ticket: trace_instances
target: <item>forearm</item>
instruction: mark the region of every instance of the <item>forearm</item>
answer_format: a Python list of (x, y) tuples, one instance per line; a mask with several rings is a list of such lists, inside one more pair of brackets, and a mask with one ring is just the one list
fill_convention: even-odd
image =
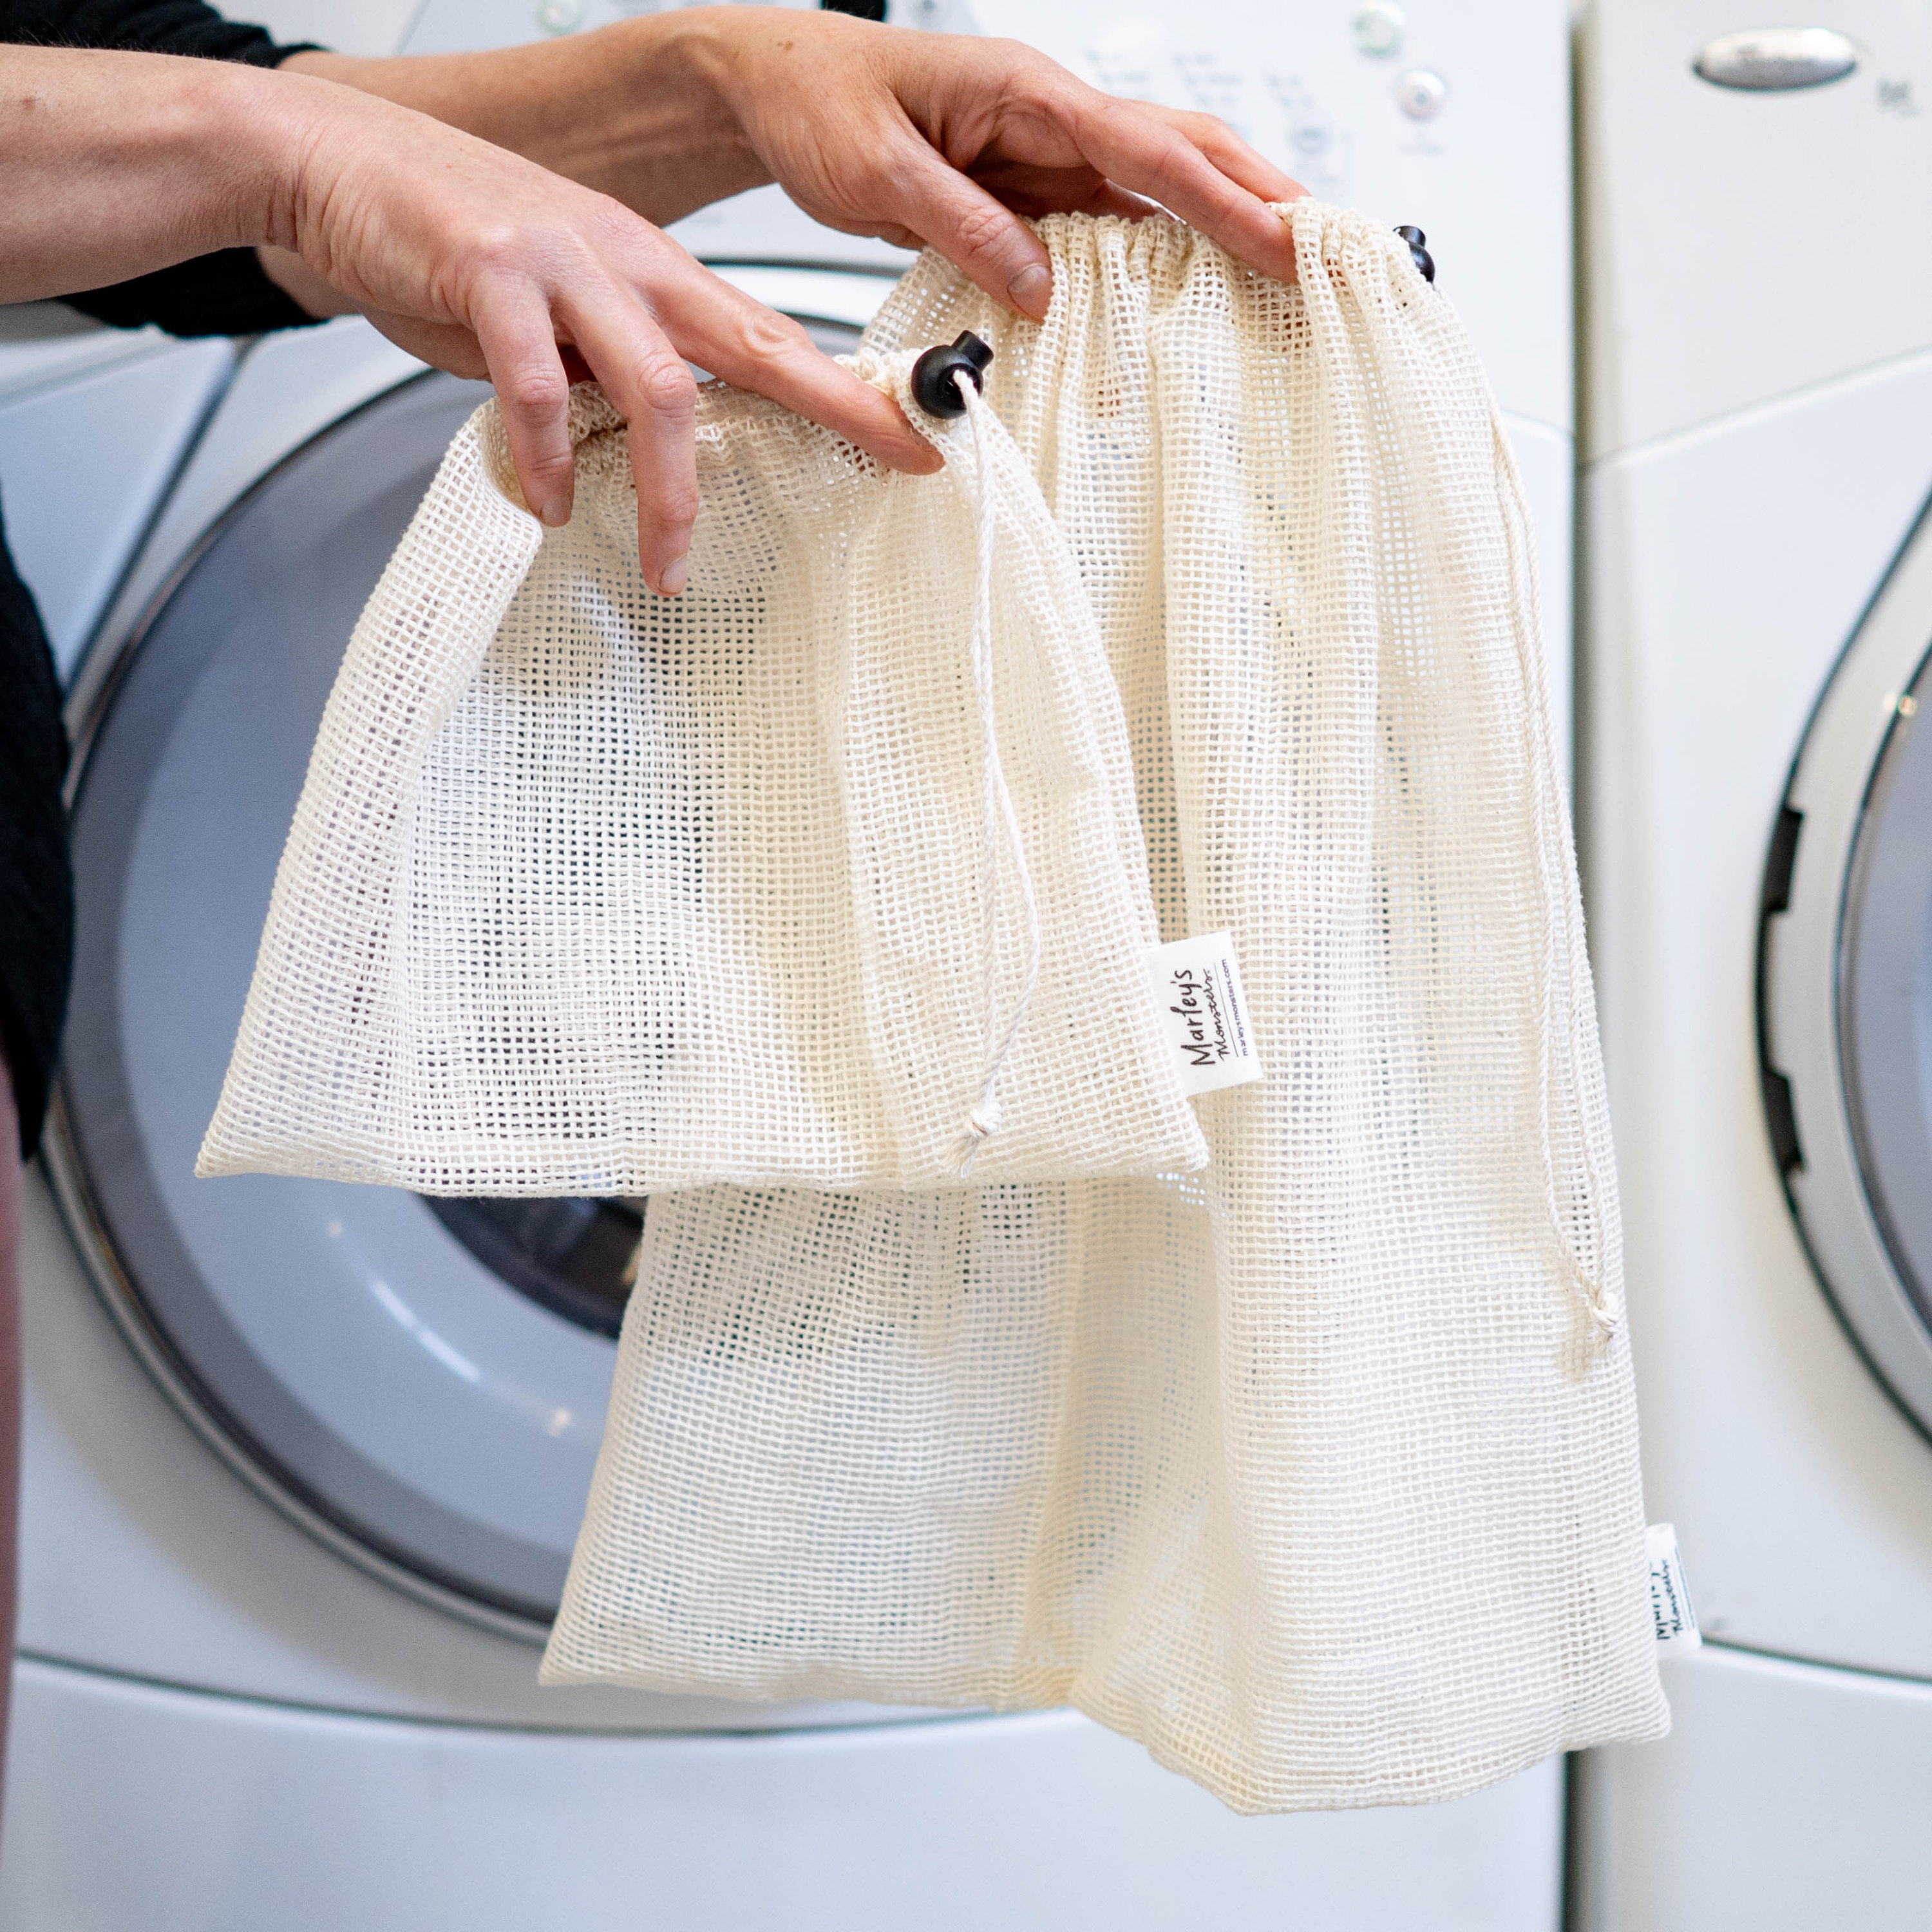
[(430, 115), (620, 200), (661, 226), (717, 200), (771, 179), (724, 101), (718, 84), (730, 61), (731, 38), (752, 26), (746, 8), (697, 8), (642, 18), (555, 41), (475, 54), (363, 60), (323, 52), (296, 54), (283, 69), (335, 81)]
[(587, 368), (624, 417), (638, 494), (639, 555), (647, 582), (668, 596), (680, 590), (697, 502), (692, 362), (806, 414), (892, 467), (923, 472), (938, 459), (886, 394), (815, 350), (804, 330), (713, 277), (674, 242), (618, 201), (406, 104), (313, 75), (151, 55), (0, 50), (0, 300), (59, 293), (158, 269), (196, 254), (247, 246), (292, 248), (310, 272), (404, 346), (444, 368), (494, 382), (523, 500), (548, 524), (568, 520), (574, 466), (568, 427), (571, 370)]
[(5, 46), (0, 55), (0, 302), (57, 295), (125, 279), (216, 249), (294, 239), (293, 212), (304, 156), (314, 137), (314, 88), (244, 66), (162, 56)]

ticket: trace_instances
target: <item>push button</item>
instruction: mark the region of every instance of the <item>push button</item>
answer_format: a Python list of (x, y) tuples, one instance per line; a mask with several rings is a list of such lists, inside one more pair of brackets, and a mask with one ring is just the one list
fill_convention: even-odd
[(1432, 121), (1439, 115), (1447, 100), (1448, 87), (1440, 75), (1430, 69), (1416, 69), (1403, 74), (1397, 85), (1397, 99), (1402, 112), (1411, 118), (1420, 122)]
[(1400, 50), (1406, 33), (1406, 20), (1401, 8), (1392, 4), (1374, 4), (1363, 6), (1355, 15), (1352, 24), (1356, 45), (1362, 52), (1378, 58), (1390, 57)]

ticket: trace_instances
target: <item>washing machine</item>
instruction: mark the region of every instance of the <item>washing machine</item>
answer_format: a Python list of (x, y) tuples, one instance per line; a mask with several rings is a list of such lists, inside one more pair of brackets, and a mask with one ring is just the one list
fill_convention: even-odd
[[(567, 1922), (592, 1928), (1236, 1928), (1552, 1932), (1558, 1916), (1564, 1778), (1554, 1762), (1454, 1805), (1406, 1810), (1243, 1820), (1084, 1718), (752, 1704), (536, 1684), (538, 1647), (557, 1601), (598, 1441), (640, 1210), (615, 1202), (464, 1202), (265, 1177), (198, 1183), (190, 1165), (219, 1084), (310, 741), (353, 618), (478, 387), (422, 369), (355, 319), (238, 344), (102, 331), (46, 304), (0, 314), (0, 478), (11, 534), (69, 680), (80, 953), (65, 1060), (40, 1168), (30, 1178), (23, 1258), (27, 1365), (21, 1603), (0, 1878), (4, 1932), (313, 1932)], [(1556, 674), (1566, 673), (1571, 446), (1566, 27), (1560, 4), (1095, 6), (941, 0), (916, 22), (1022, 34), (1115, 89), (1221, 112), (1319, 191), (1419, 224), (1489, 358), (1536, 508)], [(767, 189), (681, 224), (688, 244), (836, 350), (853, 341), (907, 257), (815, 226)], [(489, 44), (595, 27), (615, 11), (602, 0), (283, 2), (262, 10), (278, 32), (369, 53)]]
[(1624, 1188), (1628, 1275), (1650, 1510), (1676, 1523), (1706, 1646), (1664, 1666), (1676, 1724), (1664, 1744), (1592, 1754), (1578, 1774), (1576, 1922), (1594, 1932), (1754, 1932), (1927, 1922), (1922, 1851), (1932, 1796), (1932, 266), (1918, 242), (1932, 214), (1932, 15), (1901, 0), (1838, 0), (1800, 16), (1720, 0), (1599, 0), (1580, 38), (1584, 304), (1582, 830), (1592, 932)]

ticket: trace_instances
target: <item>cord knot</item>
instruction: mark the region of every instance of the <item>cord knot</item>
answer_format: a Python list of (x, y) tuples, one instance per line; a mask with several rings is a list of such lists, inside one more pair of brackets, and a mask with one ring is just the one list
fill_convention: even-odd
[(969, 1178), (974, 1162), (982, 1144), (999, 1130), (1001, 1115), (997, 1100), (988, 1093), (983, 1093), (980, 1101), (968, 1112), (963, 1130), (951, 1150), (952, 1165), (960, 1179)]

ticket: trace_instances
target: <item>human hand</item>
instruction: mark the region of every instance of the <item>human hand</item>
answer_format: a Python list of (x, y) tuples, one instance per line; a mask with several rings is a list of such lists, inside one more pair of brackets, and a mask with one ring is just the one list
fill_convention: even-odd
[(286, 70), (315, 74), (411, 105), (604, 192), (662, 224), (741, 190), (776, 180), (807, 213), (839, 230), (939, 250), (996, 298), (1042, 320), (1050, 294), (1047, 252), (1020, 218), (1062, 211), (1138, 214), (1162, 204), (1262, 272), (1286, 279), (1294, 274), (1292, 244), (1268, 202), (1297, 199), (1304, 190), (1214, 118), (1108, 98), (1018, 42), (890, 28), (834, 14), (771, 7), (680, 8), (549, 41), (476, 53), (369, 61), (319, 52), (293, 55)]
[(1042, 55), (1017, 42), (889, 28), (830, 14), (731, 7), (681, 16), (686, 32), (704, 30), (711, 83), (766, 170), (808, 214), (834, 228), (938, 249), (989, 295), (1040, 320), (1051, 297), (1047, 251), (1020, 218), (1062, 211), (1136, 214), (1161, 204), (1262, 272), (1286, 280), (1295, 274), (1292, 238), (1268, 203), (1298, 199), (1306, 191), (1213, 117), (1113, 98), (1091, 88)]
[(283, 76), (282, 86), (303, 91), (313, 129), (286, 202), (286, 232), (274, 236), (410, 352), (460, 374), (486, 375), (496, 387), (520, 487), (532, 511), (553, 525), (569, 517), (574, 461), (567, 431), (568, 357), (594, 375), (626, 418), (638, 498), (638, 554), (647, 582), (666, 596), (682, 590), (698, 500), (694, 437), (696, 386), (685, 358), (818, 420), (894, 468), (926, 472), (940, 460), (886, 396), (815, 350), (800, 326), (764, 308), (711, 274), (670, 238), (611, 200), (428, 118), (323, 81)]

